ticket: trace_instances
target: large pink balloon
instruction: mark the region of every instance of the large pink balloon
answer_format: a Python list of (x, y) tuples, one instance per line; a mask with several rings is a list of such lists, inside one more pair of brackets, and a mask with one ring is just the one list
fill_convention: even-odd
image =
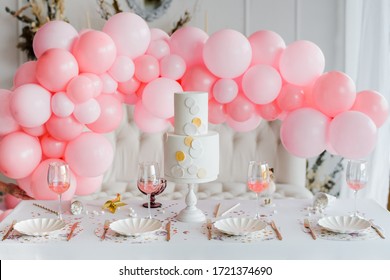
[(324, 74), (319, 77), (316, 81), (313, 87), (312, 96), (315, 105), (324, 113), (331, 117), (333, 117), (342, 112), (349, 110), (353, 105), (355, 101), (356, 95), (356, 90), (355, 85), (353, 81), (349, 76), (344, 73), (337, 71), (332, 71)]
[(71, 25), (63, 21), (57, 20), (53, 20), (55, 21), (50, 21), (38, 29), (34, 37), (33, 44), (33, 49), (36, 56), (38, 59), (47, 49), (57, 48), (64, 49), (68, 51), (71, 51), (74, 42), (78, 36), (77, 30)]
[(135, 72), (134, 74), (137, 79), (138, 80), (142, 82), (147, 83), (159, 77), (160, 70), (159, 65), (159, 63), (157, 59), (150, 55), (143, 55), (134, 60), (135, 66)]
[(105, 33), (100, 31), (91, 30), (83, 33), (77, 41), (73, 49), (73, 53), (79, 65), (80, 72), (87, 72), (97, 74), (101, 74), (105, 72), (110, 69), (114, 62), (117, 54), (115, 44), (111, 37)]
[(68, 143), (65, 152), (65, 159), (69, 164), (70, 168), (78, 175), (88, 177), (94, 177), (102, 175), (111, 165), (113, 158), (113, 149), (110, 143), (103, 135), (91, 132), (83, 132), (80, 136)]
[(65, 141), (69, 141), (74, 139), (78, 136), (80, 135), (83, 130), (84, 126), (80, 123), (72, 116), (67, 117), (63, 118), (54, 115), (47, 121), (46, 126), (47, 130), (51, 136), (59, 140)]
[(59, 158), (63, 157), (65, 150), (65, 149), (67, 142), (58, 140), (54, 138), (49, 135), (46, 135), (42, 137), (40, 142), (41, 144), (43, 155), (44, 155), (48, 158)]
[(117, 48), (118, 55), (124, 55), (128, 56), (133, 59), (145, 53), (149, 45), (151, 38), (150, 30), (146, 22), (139, 16), (133, 13), (118, 13), (108, 19), (103, 28), (103, 32), (107, 33), (114, 41)]
[(129, 80), (133, 77), (135, 70), (135, 65), (133, 61), (133, 60), (126, 56), (118, 56), (115, 60), (114, 64), (112, 66), (109, 70), (109, 74), (118, 82), (124, 82)]
[(276, 99), (278, 95), (282, 85), (282, 80), (277, 70), (272, 67), (268, 65), (262, 64), (264, 65), (256, 65), (251, 67), (244, 75), (242, 81), (242, 87), (245, 94), (253, 103), (258, 104), (266, 104), (271, 102)]
[(134, 120), (138, 128), (142, 131), (148, 133), (154, 133), (164, 131), (168, 127), (170, 123), (165, 119), (160, 118), (155, 116), (145, 109), (141, 101), (137, 101), (139, 102), (135, 105), (134, 116)]
[(24, 84), (34, 83), (38, 83), (38, 81), (36, 78), (36, 68), (37, 62), (35, 61), (28, 61), (20, 66), (17, 70), (14, 77), (13, 82), (14, 88), (18, 87)]
[(143, 92), (143, 96), (142, 103), (146, 110), (157, 117), (164, 119), (171, 118), (174, 114), (174, 92), (182, 92), (183, 90), (180, 84), (173, 80), (165, 78), (159, 78), (146, 85)]
[[(211, 90), (213, 85), (217, 79), (205, 66), (201, 65), (197, 65), (187, 70), (181, 80), (181, 84), (184, 90), (187, 91), (205, 91), (211, 93)], [(209, 98), (211, 98), (211, 94), (209, 94)]]
[(11, 178), (16, 179), (27, 177), (37, 166), (41, 160), (42, 152), (40, 144), (38, 139), (25, 133), (21, 132), (15, 132), (5, 136), (0, 142), (0, 169), (4, 175)]
[(355, 111), (359, 111), (365, 114), (371, 118), (374, 122), (378, 128), (384, 124), (388, 117), (389, 113), (389, 106), (387, 101), (385, 97), (378, 92), (370, 90), (366, 90), (358, 93), (354, 104), (351, 110)]
[(11, 95), (10, 104), (11, 113), (15, 119), (21, 126), (28, 127), (34, 127), (39, 126), (43, 124), (50, 118), (51, 114), (51, 105), (50, 107), (51, 94), (47, 90), (36, 84), (25, 84), (15, 89)]
[(311, 108), (302, 108), (289, 113), (282, 123), (280, 133), (281, 140), (287, 151), (296, 156), (304, 158), (310, 158), (318, 155), (326, 149), (327, 133), (330, 121), (330, 120), (327, 116), (320, 112)]
[(229, 29), (223, 29), (212, 34), (206, 42), (203, 49), (203, 56), (204, 62), (208, 69), (215, 75), (222, 78), (235, 78), (241, 75), (246, 71), (250, 64), (252, 56), (252, 51), (251, 46), (248, 40), (244, 35), (237, 31)]
[(272, 121), (278, 119), (282, 113), (282, 111), (275, 100), (272, 102), (267, 104), (259, 105), (256, 108), (257, 113), (264, 119), (268, 121)]
[(232, 102), (226, 105), (226, 110), (231, 119), (238, 122), (243, 122), (249, 120), (253, 115), (255, 111), (255, 107), (253, 103), (248, 100), (247, 98), (242, 95), (238, 95)]
[(305, 99), (305, 93), (303, 89), (299, 87), (289, 84), (285, 84), (282, 88), (276, 100), (278, 105), (282, 111), (292, 111), (298, 109), (304, 105)]
[(74, 103), (68, 97), (65, 92), (57, 92), (52, 96), (51, 103), (51, 108), (54, 114), (59, 117), (66, 117), (70, 116), (73, 112), (75, 107)]
[(187, 67), (190, 67), (197, 64), (201, 64), (203, 60), (203, 48), (205, 43), (209, 37), (206, 32), (196, 27), (187, 26), (177, 30), (172, 34), (169, 42), (172, 54), (176, 54), (180, 56), (185, 60)]
[(186, 70), (186, 65), (184, 59), (182, 58), (178, 55), (172, 54), (173, 55), (168, 55), (161, 59), (160, 62), (160, 73), (162, 77), (165, 77), (170, 79), (177, 80), (181, 78), (184, 74)]
[(236, 98), (238, 93), (238, 89), (239, 89), (237, 84), (234, 80), (230, 79), (219, 79), (214, 85), (213, 90), (212, 89), (213, 95), (216, 101), (222, 104), (230, 103), (231, 102)]
[(12, 115), (10, 107), (10, 103), (11, 91), (6, 90), (4, 89), (0, 89), (0, 136), (13, 132), (19, 129), (19, 127), (18, 123), (14, 118)]
[(208, 114), (209, 118), (209, 122), (215, 124), (220, 124), (226, 121), (227, 117), (227, 115), (225, 111), (225, 105), (218, 103), (216, 100), (212, 99), (210, 100), (209, 101), (209, 109)]
[(329, 140), (330, 144), (338, 154), (346, 158), (353, 159), (357, 159), (367, 157), (373, 150), (376, 144), (377, 130), (375, 123), (366, 115), (357, 111), (347, 111), (336, 116), (332, 121), (329, 128)]
[(231, 128), (238, 132), (247, 132), (253, 130), (260, 125), (261, 121), (261, 119), (258, 115), (254, 114), (247, 120), (242, 122), (240, 122), (236, 121), (230, 117), (228, 115), (226, 122)]
[(101, 109), (99, 104), (96, 99), (93, 99), (93, 98), (83, 103), (77, 104), (74, 110), (73, 114), (74, 116), (80, 123), (85, 124), (89, 124), (95, 122), (99, 117), (101, 113)]
[(85, 177), (77, 175), (76, 174), (77, 186), (76, 191), (76, 195), (86, 195), (91, 194), (99, 190), (102, 184), (103, 179), (103, 175), (102, 175), (95, 177)]
[(320, 48), (315, 44), (309, 41), (301, 40), (300, 41), (296, 41), (287, 46), (285, 50), (282, 53), (280, 59), (279, 66), (282, 77), (288, 82), (295, 85), (301, 86), (305, 86), (310, 84), (322, 74), (324, 70), (325, 64), (325, 59), (323, 54)]
[(46, 133), (46, 129), (45, 125), (40, 125), (40, 126), (28, 128), (27, 127), (23, 127), (22, 130), (26, 133), (32, 136), (36, 136), (38, 137), (44, 135)]
[(79, 70), (77, 62), (73, 55), (69, 52), (65, 50), (61, 49), (49, 49), (41, 55), (37, 62), (36, 73), (36, 77), (40, 84), (50, 91), (56, 92), (65, 90), (68, 83), (72, 78), (78, 75)]
[(86, 76), (80, 76), (82, 75), (75, 77), (68, 83), (66, 91), (67, 95), (73, 103), (83, 103), (87, 101), (93, 97), (95, 90), (95, 88), (93, 84), (93, 81)]

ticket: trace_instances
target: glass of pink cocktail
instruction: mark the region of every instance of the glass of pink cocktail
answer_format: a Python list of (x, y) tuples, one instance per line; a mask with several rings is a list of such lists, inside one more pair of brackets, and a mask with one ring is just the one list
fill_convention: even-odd
[(159, 164), (156, 162), (139, 162), (138, 175), (137, 186), (142, 192), (147, 194), (148, 208), (148, 214), (147, 218), (152, 219), (150, 207), (151, 194), (157, 192), (161, 186), (160, 177)]
[(260, 193), (266, 189), (268, 188), (270, 181), (270, 173), (268, 163), (267, 165), (267, 162), (249, 161), (248, 173), (247, 184), (249, 189), (254, 192), (256, 193), (257, 209), (256, 213), (255, 218), (259, 219), (260, 217)]
[(357, 205), (357, 194), (359, 190), (365, 187), (368, 181), (368, 165), (367, 161), (363, 160), (349, 160), (347, 164), (346, 171), (346, 181), (350, 189), (351, 188), (354, 192), (354, 211), (353, 216), (358, 216)]
[(54, 192), (58, 194), (59, 200), (59, 206), (58, 217), (61, 221), (62, 219), (62, 211), (61, 202), (62, 194), (68, 190), (70, 186), (70, 173), (68, 164), (67, 164), (63, 162), (51, 162), (48, 167), (47, 180), (50, 189)]

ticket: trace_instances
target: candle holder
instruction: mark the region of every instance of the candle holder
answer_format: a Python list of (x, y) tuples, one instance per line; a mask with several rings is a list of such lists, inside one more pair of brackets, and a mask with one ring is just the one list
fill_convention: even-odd
[[(167, 185), (167, 180), (162, 178), (161, 177), (160, 182), (161, 186), (160, 187), (158, 190), (150, 194), (150, 208), (158, 208), (162, 206), (162, 204), (158, 202), (156, 202), (156, 200), (155, 196), (161, 194), (165, 189)], [(147, 202), (141, 205), (144, 206), (142, 207), (148, 208), (148, 204)], [(137, 184), (137, 186), (141, 193), (145, 194), (146, 196), (146, 193), (141, 190)]]

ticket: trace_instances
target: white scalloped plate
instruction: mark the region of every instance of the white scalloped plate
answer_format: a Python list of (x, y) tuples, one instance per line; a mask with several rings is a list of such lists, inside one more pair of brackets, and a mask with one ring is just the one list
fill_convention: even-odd
[(66, 223), (62, 220), (50, 218), (35, 218), (37, 219), (32, 219), (21, 221), (17, 223), (14, 225), (14, 229), (21, 233), (22, 234), (33, 236), (42, 236), (52, 234), (59, 230), (60, 230), (65, 227)]
[(151, 233), (160, 229), (161, 229), (162, 225), (161, 221), (155, 219), (135, 218), (126, 218), (128, 219), (123, 219), (110, 223), (110, 229), (119, 234), (127, 236), (136, 236), (148, 233)]
[(249, 218), (239, 218), (235, 217), (237, 218), (228, 218), (219, 220), (214, 223), (215, 228), (224, 233), (232, 235), (245, 235), (253, 233), (259, 231), (263, 230), (266, 226), (267, 224), (257, 219)]
[(353, 216), (331, 216), (322, 218), (318, 221), (318, 225), (327, 230), (338, 233), (357, 233), (363, 231), (367, 229), (371, 226), (370, 222), (362, 218)]

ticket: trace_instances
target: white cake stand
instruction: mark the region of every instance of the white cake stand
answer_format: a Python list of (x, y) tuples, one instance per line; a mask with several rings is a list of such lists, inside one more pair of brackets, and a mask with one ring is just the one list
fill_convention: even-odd
[(177, 219), (182, 222), (189, 223), (204, 222), (206, 219), (205, 215), (201, 210), (196, 207), (197, 202), (197, 198), (194, 191), (195, 184), (193, 183), (189, 183), (188, 186), (188, 192), (186, 196), (185, 201), (187, 206), (182, 210), (180, 212), (177, 216)]

